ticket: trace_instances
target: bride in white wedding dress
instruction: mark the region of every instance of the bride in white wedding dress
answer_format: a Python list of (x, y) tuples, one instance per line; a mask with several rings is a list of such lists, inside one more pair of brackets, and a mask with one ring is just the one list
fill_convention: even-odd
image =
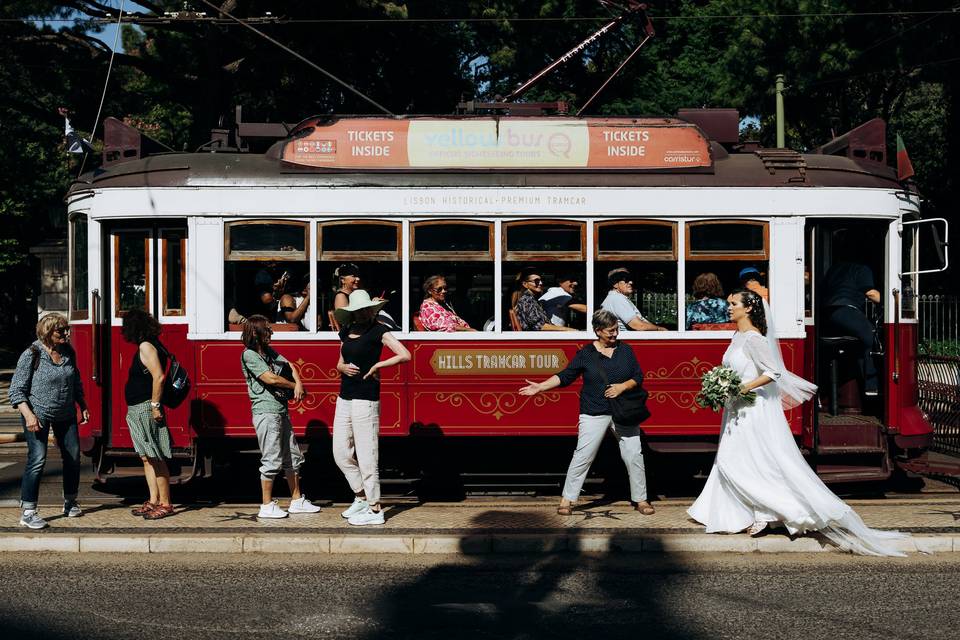
[(720, 442), (715, 461), (702, 493), (688, 511), (690, 517), (705, 525), (707, 533), (747, 531), (756, 536), (770, 524), (780, 522), (792, 536), (816, 530), (842, 549), (865, 555), (903, 556), (894, 542), (909, 536), (895, 531), (881, 531), (867, 527), (854, 510), (832, 493), (809, 466), (798, 449), (784, 414), (784, 407), (796, 406), (812, 397), (816, 390), (814, 385), (786, 371), (772, 327), (767, 338), (768, 308), (757, 294), (748, 290), (737, 290), (728, 297), (730, 318), (739, 327), (723, 357), (722, 364), (735, 370), (743, 381), (742, 391), (755, 391), (757, 398), (753, 406), (738, 400), (728, 401), (722, 417)]

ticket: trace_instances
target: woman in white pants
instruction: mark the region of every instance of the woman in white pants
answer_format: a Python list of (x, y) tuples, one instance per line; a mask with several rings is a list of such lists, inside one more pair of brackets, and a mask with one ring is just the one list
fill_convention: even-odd
[[(377, 315), (387, 301), (371, 299), (365, 290), (358, 289), (350, 294), (348, 305), (335, 310), (335, 316), (340, 327), (341, 349), (337, 369), (341, 374), (341, 386), (337, 401), (333, 429), (333, 456), (355, 495), (354, 502), (341, 514), (352, 525), (375, 525), (385, 523), (380, 503), (380, 489), (378, 469), (379, 405), (380, 395), (379, 370), (385, 367), (393, 366), (410, 360), (410, 352), (390, 333), (389, 328), (377, 322)], [(381, 362), (380, 358), (384, 346), (393, 352), (393, 356)]]
[(617, 340), (619, 331), (617, 315), (605, 310), (598, 310), (593, 314), (592, 325), (597, 339), (579, 350), (566, 369), (539, 383), (527, 380), (528, 385), (518, 392), (522, 395), (530, 396), (561, 386), (569, 385), (582, 375), (583, 383), (580, 399), (580, 410), (577, 447), (569, 466), (557, 513), (561, 515), (571, 515), (590, 467), (608, 430), (616, 437), (622, 458), (628, 473), (632, 501), (637, 511), (647, 516), (656, 512), (648, 500), (639, 425), (615, 425), (609, 400), (642, 384), (643, 375), (631, 347)]

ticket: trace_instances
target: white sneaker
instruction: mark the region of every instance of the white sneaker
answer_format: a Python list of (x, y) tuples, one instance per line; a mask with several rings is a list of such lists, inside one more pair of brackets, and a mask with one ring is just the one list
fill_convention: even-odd
[(75, 500), (71, 500), (64, 503), (63, 514), (68, 517), (73, 518), (80, 517), (83, 515), (83, 511)]
[(288, 513), (294, 514), (297, 513), (317, 513), (321, 511), (320, 507), (313, 504), (304, 496), (296, 500), (292, 500), (288, 508)]
[(270, 503), (261, 505), (257, 518), (279, 519), (287, 517), (288, 513), (279, 507), (277, 500), (272, 500)]
[(19, 522), (20, 526), (27, 527), (31, 529), (42, 529), (48, 526), (48, 523), (40, 517), (36, 510), (27, 510), (23, 511)]
[(370, 504), (364, 499), (356, 497), (352, 504), (340, 514), (344, 518), (348, 519), (351, 517), (368, 509)]
[(368, 507), (367, 509), (351, 516), (348, 520), (348, 524), (357, 526), (372, 525), (383, 525), (385, 522), (384, 514), (382, 509), (376, 512)]

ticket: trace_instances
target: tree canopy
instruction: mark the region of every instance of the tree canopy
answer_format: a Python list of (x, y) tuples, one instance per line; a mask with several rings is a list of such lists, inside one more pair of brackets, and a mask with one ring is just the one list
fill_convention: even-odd
[[(318, 113), (374, 113), (372, 106), (260, 36), (226, 18), (229, 11), (334, 74), (395, 113), (448, 114), (461, 99), (489, 99), (506, 93), (609, 20), (613, 14), (594, 0), (450, 0), (446, 2), (361, 0), (322, 3), (293, 0), (279, 4), (263, 0), (217, 0), (219, 13), (199, 0), (138, 0), (122, 29), (122, 51), (115, 55), (102, 113), (123, 118), (174, 149), (195, 149), (209, 140), (211, 128), (230, 119), (234, 105), (243, 105), (246, 119), (293, 122)], [(896, 132), (904, 138), (931, 214), (949, 215), (958, 190), (958, 39), (960, 15), (947, 0), (678, 0), (650, 4), (657, 35), (589, 107), (590, 114), (670, 115), (683, 107), (733, 107), (758, 122), (753, 133), (773, 147), (774, 76), (786, 74), (787, 147), (809, 149), (877, 115), (888, 121), (891, 149)], [(0, 275), (7, 283), (26, 281), (26, 248), (44, 238), (64, 235), (63, 195), (81, 160), (64, 152), (59, 105), (71, 107), (74, 126), (89, 136), (99, 105), (111, 52), (96, 36), (118, 15), (118, 0), (9, 0), (0, 7), (0, 115), (6, 153), (0, 155)], [(642, 38), (640, 23), (628, 21), (531, 89), (524, 100), (564, 100), (581, 106)], [(4, 295), (23, 297), (18, 284)]]

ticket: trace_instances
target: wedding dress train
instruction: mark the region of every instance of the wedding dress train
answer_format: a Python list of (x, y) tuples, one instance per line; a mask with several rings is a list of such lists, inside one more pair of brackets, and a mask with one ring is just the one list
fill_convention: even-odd
[(741, 532), (755, 522), (779, 522), (793, 535), (816, 530), (842, 549), (865, 555), (900, 556), (906, 555), (896, 548), (895, 541), (909, 537), (897, 531), (881, 531), (867, 527), (854, 510), (830, 491), (809, 466), (798, 449), (785, 417), (777, 382), (782, 372), (782, 359), (774, 356), (767, 338), (755, 331), (745, 331), (735, 335), (723, 357), (723, 364), (735, 370), (746, 383), (764, 373), (775, 381), (756, 389), (756, 403), (750, 406), (739, 400), (728, 401), (722, 417), (720, 442), (715, 462), (702, 493), (688, 511), (690, 516), (705, 526), (707, 532)]

